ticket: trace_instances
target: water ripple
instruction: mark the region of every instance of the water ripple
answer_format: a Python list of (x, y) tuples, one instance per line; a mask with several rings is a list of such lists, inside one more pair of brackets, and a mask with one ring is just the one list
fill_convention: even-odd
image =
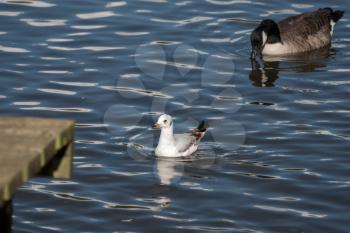
[(86, 87), (93, 87), (98, 85), (98, 83), (81, 82), (66, 82), (54, 81), (50, 81), (50, 83), (52, 83), (68, 86)]
[(108, 125), (105, 124), (93, 123), (77, 123), (76, 122), (75, 127), (80, 128), (104, 128)]
[(271, 211), (278, 212), (290, 212), (298, 214), (303, 217), (312, 218), (324, 218), (328, 216), (325, 214), (320, 214), (312, 213), (307, 211), (297, 210), (289, 208), (285, 208), (269, 206), (265, 205), (254, 205), (255, 208)]
[(123, 92), (127, 92), (135, 93), (140, 95), (144, 95), (152, 97), (160, 97), (165, 98), (169, 98), (171, 97), (160, 92), (147, 90), (143, 89), (139, 89), (130, 87), (110, 86), (101, 86), (102, 89), (114, 91)]
[(135, 205), (128, 205), (114, 204), (111, 204), (103, 206), (106, 208), (121, 209), (138, 210), (152, 210), (152, 208), (151, 207)]
[(167, 3), (167, 0), (139, 0), (142, 2), (146, 2), (159, 3)]
[(212, 17), (196, 16), (195, 17), (187, 19), (179, 20), (159, 19), (161, 18), (151, 18), (150, 20), (154, 22), (167, 23), (171, 24), (175, 24), (177, 26), (182, 26), (194, 23), (198, 23), (199, 22), (211, 20), (213, 19)]
[(45, 107), (23, 107), (19, 109), (26, 110), (38, 110), (45, 111), (62, 112), (69, 112), (82, 113), (91, 112), (92, 110), (93, 109), (83, 108), (63, 108)]
[[(75, 29), (86, 30), (90, 29), (88, 30), (100, 29), (105, 28), (108, 26), (106, 25), (72, 25), (71, 27)], [(78, 33), (72, 33), (74, 34), (69, 34), (72, 35), (78, 35)], [(87, 35), (85, 34), (79, 34), (82, 35)]]
[(127, 5), (127, 2), (125, 1), (112, 1), (114, 2), (110, 2), (106, 4), (106, 8), (119, 7)]
[(77, 14), (76, 16), (81, 19), (90, 19), (88, 20), (92, 19), (103, 18), (114, 16), (117, 16), (117, 14), (112, 11), (102, 11), (100, 12), (85, 13)]
[(26, 102), (14, 102), (13, 105), (20, 106), (35, 106), (40, 105), (40, 102), (28, 101)]
[(58, 26), (62, 26), (66, 24), (67, 20), (55, 19), (48, 20), (38, 19), (33, 19), (27, 18), (29, 19), (20, 19), (20, 21), (24, 22), (31, 26), (40, 27), (45, 27)]
[(280, 201), (292, 202), (299, 201), (302, 199), (288, 196), (283, 196), (281, 197), (272, 197), (268, 198), (269, 200)]
[(277, 10), (267, 11), (267, 13), (260, 14), (261, 17), (268, 17), (272, 15), (281, 14), (291, 15), (300, 14), (300, 12), (292, 9), (280, 9), (282, 10)]
[(24, 12), (9, 11), (0, 11), (0, 16), (4, 16), (15, 17), (23, 13)]
[(181, 42), (177, 41), (167, 41), (163, 40), (161, 41), (153, 41), (148, 44), (153, 45), (174, 45), (181, 44)]
[(55, 209), (45, 208), (35, 208), (36, 211), (41, 212), (55, 212), (56, 210)]
[(75, 95), (78, 94), (74, 91), (63, 90), (55, 89), (43, 88), (39, 88), (36, 90), (43, 92), (55, 94), (71, 95)]
[(124, 47), (116, 47), (98, 46), (86, 46), (78, 48), (67, 47), (57, 46), (48, 46), (49, 49), (57, 50), (68, 51), (88, 50), (97, 52), (99, 51), (103, 51), (116, 50), (127, 49)]
[(203, 42), (219, 43), (226, 43), (231, 41), (231, 38), (229, 37), (223, 38), (219, 37), (221, 38), (203, 38), (199, 39)]
[[(71, 37), (76, 36), (84, 36), (92, 34), (91, 32), (80, 32), (76, 33), (70, 33), (66, 35), (69, 36), (73, 36)], [(104, 27), (103, 25), (102, 27)]]
[(103, 141), (91, 140), (76, 140), (75, 142), (79, 144), (95, 145), (100, 145), (105, 144), (107, 143)]
[(252, 4), (261, 5), (265, 5), (264, 3), (256, 1), (244, 0), (223, 0), (225, 1), (221, 0), (206, 0), (206, 2), (216, 5), (225, 5), (242, 4)]
[(40, 57), (40, 59), (45, 60), (64, 60), (68, 58), (60, 57)]
[(62, 231), (62, 229), (57, 227), (45, 226), (39, 226), (39, 228), (48, 230), (53, 231)]
[(48, 42), (70, 42), (74, 41), (74, 39), (62, 38), (52, 38), (45, 40)]
[(43, 8), (52, 7), (56, 5), (54, 4), (48, 3), (43, 1), (31, 0), (0, 0), (0, 3), (12, 4), (19, 5), (34, 7)]
[(291, 4), (292, 7), (300, 9), (305, 9), (314, 7), (314, 5), (310, 4), (297, 3), (295, 4)]
[(140, 32), (127, 31), (123, 31), (125, 32), (119, 31), (121, 32), (115, 32), (115, 34), (122, 36), (138, 36), (147, 35), (151, 32), (140, 31)]
[(147, 172), (128, 172), (116, 171), (112, 171), (113, 174), (125, 176), (143, 176), (151, 173)]
[(26, 49), (22, 48), (14, 47), (9, 47), (1, 45), (0, 46), (0, 51), (14, 53), (29, 53), (30, 51)]
[(180, 223), (187, 222), (193, 222), (197, 220), (195, 219), (188, 219), (177, 217), (164, 216), (158, 215), (153, 215), (154, 218), (156, 218), (160, 219), (173, 221), (178, 222), (182, 222)]
[(154, 11), (147, 9), (139, 9), (135, 11), (138, 13), (151, 13)]
[(335, 85), (333, 86), (343, 85), (350, 84), (350, 80), (342, 80), (336, 81), (338, 80), (334, 80), (330, 81), (323, 81), (322, 83), (326, 85)]
[(340, 68), (336, 69), (330, 69), (327, 71), (332, 72), (350, 72), (350, 69)]
[(77, 168), (103, 168), (105, 167), (101, 164), (94, 163), (92, 164), (86, 164), (78, 165)]
[(72, 72), (64, 70), (39, 70), (38, 73), (49, 74), (68, 74), (72, 73)]
[(233, 174), (237, 175), (250, 177), (262, 179), (285, 179), (287, 178), (283, 178), (279, 176), (275, 176), (259, 174), (252, 173), (240, 172), (229, 172), (226, 174)]

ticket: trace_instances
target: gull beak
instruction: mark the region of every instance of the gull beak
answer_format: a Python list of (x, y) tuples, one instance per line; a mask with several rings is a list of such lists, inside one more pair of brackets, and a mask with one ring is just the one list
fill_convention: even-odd
[(152, 128), (155, 129), (159, 129), (161, 127), (160, 124), (156, 123), (154, 123)]

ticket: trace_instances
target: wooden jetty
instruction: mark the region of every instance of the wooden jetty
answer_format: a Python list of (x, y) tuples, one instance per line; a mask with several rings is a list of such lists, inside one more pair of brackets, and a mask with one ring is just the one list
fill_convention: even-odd
[(0, 117), (0, 232), (11, 232), (12, 214), (12, 198), (15, 192), (26, 180), (35, 175), (49, 175), (58, 178), (67, 179), (71, 177), (72, 171), (73, 144), (74, 134), (74, 121), (40, 118), (24, 117)]

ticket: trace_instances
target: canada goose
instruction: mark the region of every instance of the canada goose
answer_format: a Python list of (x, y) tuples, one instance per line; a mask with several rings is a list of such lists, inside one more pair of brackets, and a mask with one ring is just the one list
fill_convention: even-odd
[(255, 59), (256, 55), (275, 55), (292, 54), (309, 51), (329, 45), (331, 42), (331, 38), (335, 24), (343, 15), (345, 11), (334, 11), (330, 8), (322, 8), (315, 11), (301, 14), (289, 17), (277, 23), (270, 19), (263, 20), (257, 28), (251, 33), (251, 45), (252, 47), (251, 58)]

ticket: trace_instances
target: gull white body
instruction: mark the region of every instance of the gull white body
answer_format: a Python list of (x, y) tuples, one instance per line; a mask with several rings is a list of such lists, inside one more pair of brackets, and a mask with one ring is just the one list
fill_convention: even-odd
[[(181, 157), (188, 156), (194, 153), (198, 148), (198, 144), (196, 143), (193, 144), (188, 147), (183, 151), (180, 151), (179, 148), (181, 148), (181, 139), (180, 141), (181, 136), (187, 136), (185, 135), (173, 135), (173, 131), (172, 126), (170, 130), (170, 128), (166, 129), (162, 129), (158, 145), (157, 146), (155, 152), (156, 156), (167, 157)], [(190, 137), (189, 133), (187, 137)], [(178, 140), (175, 139), (178, 138)]]
[(194, 153), (198, 148), (198, 143), (205, 133), (206, 129), (202, 129), (198, 128), (192, 131), (192, 133), (180, 134), (173, 134), (173, 121), (171, 116), (165, 114), (160, 116), (156, 124), (155, 123), (156, 127), (161, 129), (161, 132), (158, 144), (155, 150), (155, 155), (161, 157), (183, 157), (188, 156)]

